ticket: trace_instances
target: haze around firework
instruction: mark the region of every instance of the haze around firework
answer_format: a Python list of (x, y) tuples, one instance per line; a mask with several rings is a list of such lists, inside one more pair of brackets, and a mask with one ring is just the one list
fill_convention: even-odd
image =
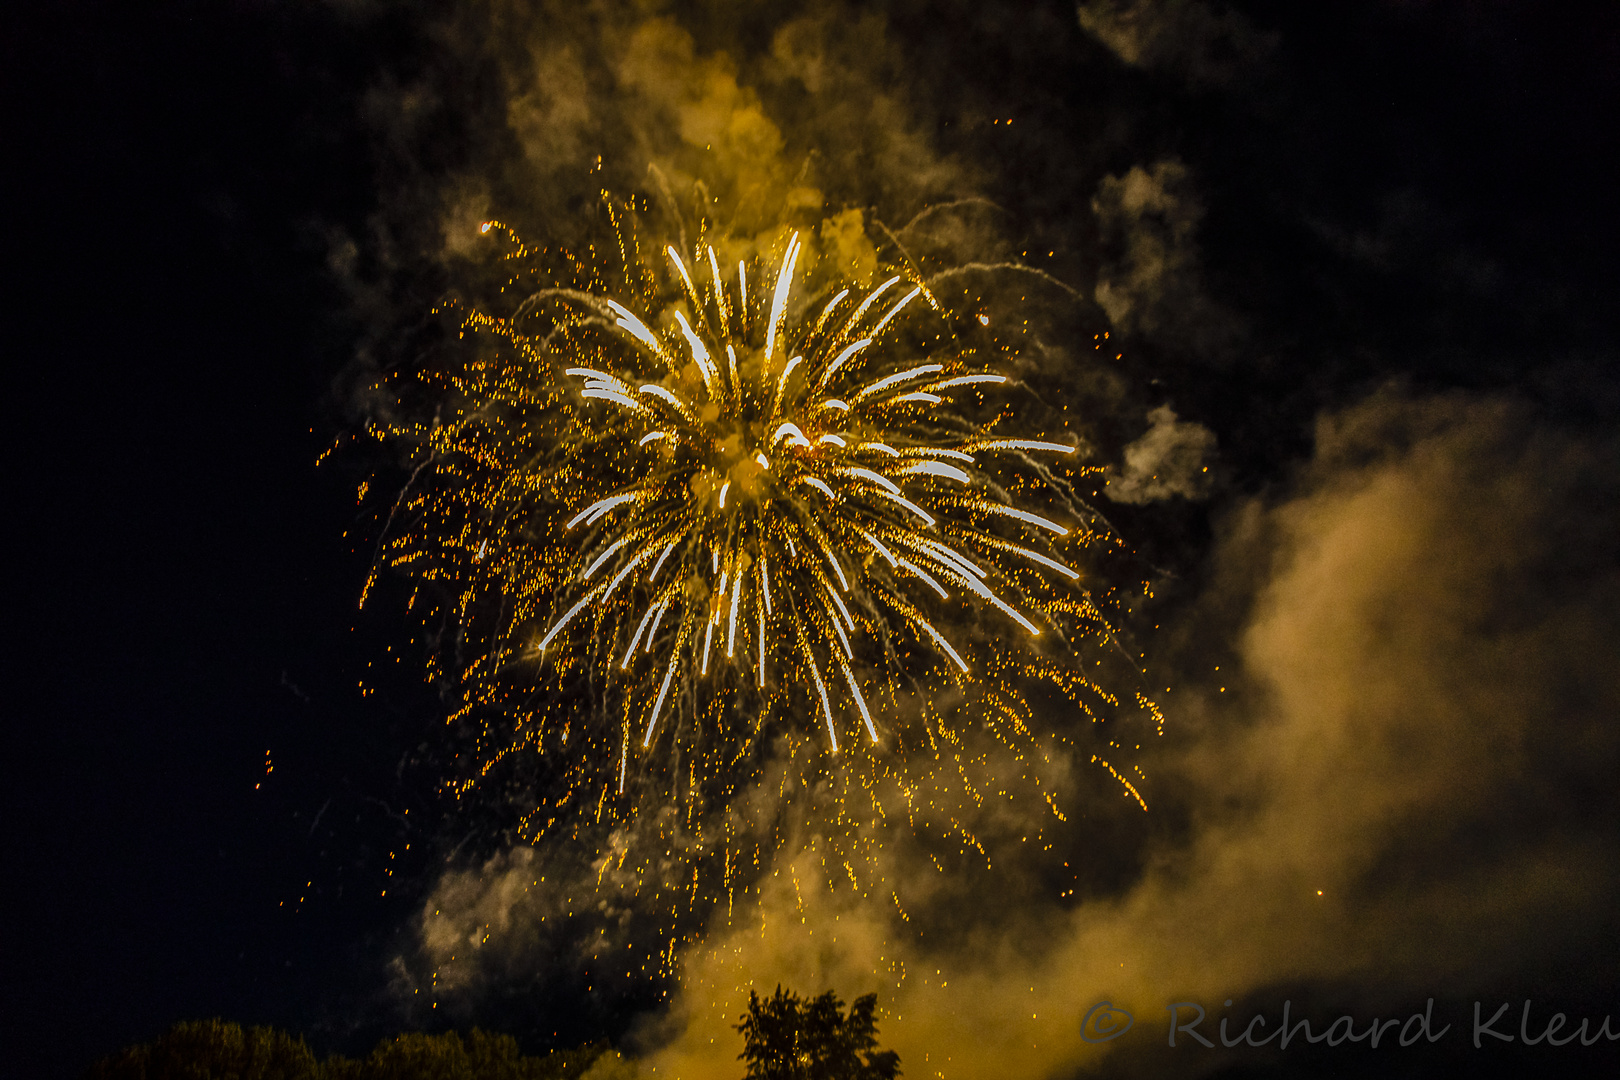
[[(1103, 997), (1148, 1012), (1177, 997), (1214, 999), (1314, 984), (1380, 1008), (1419, 999), (1439, 981), (1455, 996), (1497, 987), (1510, 977), (1571, 989), (1599, 976), (1589, 943), (1612, 930), (1614, 805), (1601, 778), (1616, 760), (1615, 572), (1600, 555), (1616, 483), (1610, 437), (1550, 420), (1537, 404), (1504, 392), (1431, 392), (1398, 383), (1323, 387), (1308, 436), (1266, 487), (1224, 486), (1254, 446), (1224, 447), (1218, 433), (1231, 419), (1159, 394), (1130, 351), (1201, 369), (1206, 380), (1263, 383), (1261, 365), (1313, 364), (1208, 286), (1199, 237), (1208, 208), (1198, 170), (1170, 152), (1099, 168), (1104, 148), (1019, 144), (1018, 117), (942, 107), (908, 77), (909, 47), (884, 16), (833, 6), (729, 27), (710, 13), (490, 5), (448, 22), (452, 39), (483, 58), (503, 89), (477, 164), (443, 181), (398, 172), (388, 219), (435, 248), (452, 281), (480, 263), (478, 224), (495, 215), (560, 247), (585, 243), (598, 190), (644, 190), (650, 166), (677, 189), (701, 182), (736, 234), (772, 238), (794, 215), (900, 230), (923, 273), (973, 274), (989, 324), (1028, 319), (1011, 375), (1063, 388), (1083, 443), (1108, 469), (1099, 497), (1130, 543), (1159, 551), (1151, 534), (1188, 505), (1216, 499), (1209, 540), (1174, 566), (1153, 565), (1123, 628), (1165, 709), (1164, 738), (1147, 740), (1145, 825), (1076, 757), (1050, 762), (1050, 786), (1070, 822), (1060, 836), (1040, 831), (1041, 805), (984, 806), (969, 831), (998, 840), (997, 856), (947, 873), (930, 847), (898, 828), (871, 852), (879, 879), (905, 884), (888, 904), (834, 887), (810, 820), (795, 820), (749, 903), (712, 919), (678, 951), (668, 1005), (645, 1012), (635, 1035), (657, 1075), (732, 1075), (731, 1026), (751, 985), (881, 993), (886, 1040), (922, 1075), (1053, 1075), (1088, 1067), (1108, 1051), (1082, 1042), (1074, 1017)], [(593, 894), (591, 865), (551, 863), (547, 848), (515, 844), (474, 865), (451, 866), (423, 908), (419, 952), (399, 958), (402, 992), (432, 969), (444, 1008), (475, 1016), (480, 998), (545, 966), (607, 974), (614, 949), (630, 947), (633, 905), (592, 914), (595, 941), (555, 927)], [(1202, 92), (1268, 78), (1274, 40), (1238, 15), (1197, 4), (1083, 4), (1078, 23), (1125, 78), (1144, 71)], [(1030, 244), (1004, 208), (985, 197), (1046, 152), (1095, 182), (1063, 196), (1092, 222), (1070, 251)], [(378, 123), (409, 138), (414, 89), (381, 98)]]

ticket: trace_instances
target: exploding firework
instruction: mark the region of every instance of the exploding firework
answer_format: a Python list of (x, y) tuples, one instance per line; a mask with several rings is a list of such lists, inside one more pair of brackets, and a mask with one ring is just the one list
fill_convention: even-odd
[[(1030, 686), (1044, 685), (1088, 722), (1118, 702), (1074, 662), (1082, 640), (1105, 648), (1111, 632), (1076, 563), (1090, 545), (1114, 542), (1074, 489), (1096, 470), (1075, 463), (1076, 438), (1012, 430), (1021, 387), (996, 367), (1007, 351), (993, 342), (983, 312), (954, 316), (908, 263), (863, 283), (838, 281), (832, 259), (807, 256), (800, 234), (783, 230), (762, 253), (723, 238), (643, 249), (632, 205), (610, 205), (613, 242), (587, 257), (529, 250), (504, 224), (485, 223), (517, 270), (503, 292), (521, 298), (505, 315), (462, 309), (461, 336), (488, 342), (464, 363), (393, 379), (388, 396), (434, 418), (377, 427), (379, 436), (412, 447), (413, 478), (395, 506), (382, 560), (436, 589), (458, 642), (449, 658), (463, 718), (479, 719), (478, 770), (460, 781), (463, 792), (518, 751), (559, 762), (523, 819), (531, 837), (567, 834), (592, 846), (597, 879), (626, 889), (727, 898), (767, 850), (786, 841), (781, 818), (745, 810), (749, 788), (819, 792), (829, 805), (814, 831), (872, 842), (869, 825), (895, 811), (984, 852), (957, 806), (1019, 779), (1040, 790), (1038, 765), (1064, 737), (1031, 704)], [(863, 889), (847, 844), (828, 846), (822, 861)]]

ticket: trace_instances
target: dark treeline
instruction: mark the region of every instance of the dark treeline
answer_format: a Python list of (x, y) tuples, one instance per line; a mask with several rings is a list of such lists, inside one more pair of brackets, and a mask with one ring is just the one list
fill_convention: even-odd
[[(383, 1040), (366, 1059), (355, 1060), (336, 1055), (319, 1060), (302, 1039), (271, 1027), (244, 1027), (217, 1019), (180, 1023), (151, 1043), (130, 1047), (93, 1065), (84, 1080), (561, 1080), (582, 1075), (606, 1055), (620, 1056), (603, 1042), (540, 1056), (523, 1055), (514, 1037), (481, 1031), (435, 1034), (409, 1033)], [(762, 999), (751, 991), (748, 1012), (735, 1027), (743, 1037), (746, 1080), (896, 1080), (900, 1075), (898, 1054), (878, 1048), (875, 1016), (877, 995), (861, 996), (847, 1011), (833, 990), (806, 1000), (778, 986), (773, 996)]]
[(302, 1039), (268, 1027), (246, 1027), (217, 1020), (179, 1023), (152, 1043), (130, 1047), (97, 1063), (85, 1075), (85, 1080), (561, 1080), (582, 1075), (600, 1056), (614, 1052), (600, 1044), (538, 1056), (523, 1056), (514, 1037), (473, 1030), (465, 1035), (408, 1033), (381, 1042), (367, 1058), (356, 1060), (335, 1055), (319, 1060)]

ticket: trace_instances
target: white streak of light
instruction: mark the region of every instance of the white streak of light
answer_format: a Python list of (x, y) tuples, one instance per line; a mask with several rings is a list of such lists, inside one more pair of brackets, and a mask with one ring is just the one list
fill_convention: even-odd
[(641, 411), (643, 407), (638, 402), (615, 391), (607, 389), (601, 389), (594, 386), (588, 386), (580, 395), (585, 399), (600, 399), (612, 401), (634, 411)]
[(1068, 535), (1068, 529), (1050, 520), (1040, 516), (1017, 508), (995, 503), (985, 503), (974, 508), (1003, 516), (1011, 517), (1046, 529), (1058, 535)]
[(986, 450), (1015, 450), (1048, 451), (1067, 454), (1075, 452), (1076, 448), (1069, 445), (1037, 440), (1012, 440), (998, 440), (976, 444), (975, 449)]
[(955, 480), (964, 484), (971, 484), (971, 476), (956, 467), (933, 461), (924, 461), (900, 469), (897, 474), (901, 475), (918, 473), (939, 476)]
[(1040, 636), (1041, 630), (1017, 611), (998, 597), (992, 595), (988, 598), (999, 608), (1025, 628), (1034, 638)]
[(791, 422), (786, 422), (779, 426), (772, 435), (768, 444), (773, 447), (786, 435), (790, 445), (796, 444), (807, 446), (812, 446), (811, 442), (797, 425)]
[(839, 562), (830, 548), (823, 545), (822, 548), (824, 555), (834, 570), (844, 591), (846, 592), (850, 591), (850, 587)]
[(779, 377), (773, 404), (773, 412), (779, 408), (784, 394), (788, 379), (803, 360), (802, 355), (791, 358), (785, 366)]
[(877, 552), (887, 560), (891, 567), (897, 565), (897, 557), (872, 534), (861, 529), (857, 528), (857, 532), (873, 546)]
[(889, 322), (917, 295), (922, 291), (919, 285), (897, 303), (874, 328), (871, 332), (871, 337), (876, 337)]
[(901, 489), (889, 479), (874, 471), (863, 467), (853, 467), (839, 470), (841, 473), (868, 480), (874, 483), (891, 494), (896, 495), (901, 494)]
[(896, 561), (901, 568), (905, 569), (920, 578), (937, 592), (942, 599), (948, 599), (949, 595), (943, 587), (930, 575), (915, 564), (904, 558), (898, 558)]
[(645, 631), (655, 612), (661, 608), (662, 604), (650, 605), (640, 622), (622, 662), (621, 669), (627, 669)]
[(675, 317), (688, 343), (694, 359), (699, 366), (704, 378), (706, 388), (711, 396), (716, 396), (715, 384), (718, 380), (718, 369), (714, 366), (712, 358), (704, 344), (692, 330), (683, 313), (677, 310)]
[(651, 546), (642, 550), (626, 564), (612, 580), (602, 598), (604, 604), (623, 580), (655, 550)]
[(948, 561), (957, 565), (980, 579), (986, 578), (986, 572), (971, 561), (961, 553), (946, 545), (920, 536), (915, 542), (920, 546), (937, 557), (942, 556)]
[(718, 269), (716, 258), (712, 246), (708, 246), (707, 250), (716, 300), (722, 317), (722, 328), (730, 337), (729, 322), (729, 302)]
[(694, 305), (699, 304), (694, 284), (679, 254), (672, 244), (666, 247), (667, 254), (678, 270)]
[(839, 596), (829, 589), (827, 593), (837, 607), (845, 622), (852, 631), (854, 628), (852, 618), (847, 608)]
[(872, 339), (868, 337), (854, 342), (842, 351), (825, 371), (818, 383), (818, 387), (826, 386), (836, 371), (855, 353), (871, 344)]
[(955, 377), (933, 385), (930, 389), (939, 390), (959, 386), (989, 383), (996, 384), (1004, 383), (1006, 379), (1004, 375), (988, 374), (978, 374)]
[(944, 457), (974, 463), (976, 459), (972, 455), (956, 450), (946, 448), (924, 447), (913, 447), (908, 450), (907, 456)]
[(796, 231), (791, 238), (783, 264), (777, 278), (765, 343), (764, 360), (768, 364), (774, 354), (774, 347), (781, 319), (791, 285), (792, 278), (799, 251), (798, 235)]
[(734, 656), (735, 641), (738, 609), (743, 592), (743, 580), (740, 575), (731, 599), (729, 618), (727, 653), (728, 658)]
[(848, 664), (842, 664), (842, 668), (853, 697), (861, 713), (872, 741), (876, 744), (878, 739), (870, 713)]
[(829, 619), (842, 646), (846, 658), (853, 659), (853, 652), (849, 641), (842, 625), (837, 618), (835, 613), (829, 605), (826, 609)]
[(974, 593), (989, 601), (1020, 624), (1033, 636), (1040, 636), (1040, 630), (1024, 616), (1002, 600), (980, 581), (951, 564), (940, 560), (941, 568), (947, 571), (948, 575), (955, 578)]
[(589, 580), (594, 574), (608, 559), (632, 539), (627, 535), (614, 542), (597, 557), (581, 576), (581, 580)]
[(672, 599), (665, 601), (658, 609), (658, 614), (655, 616), (653, 624), (647, 638), (645, 648), (647, 652), (651, 652), (663, 614), (668, 610), (672, 603)]
[(581, 367), (572, 367), (565, 369), (564, 374), (612, 384), (623, 385), (615, 376), (589, 368)]
[(542, 653), (545, 648), (573, 617), (590, 604), (595, 598), (597, 590), (593, 591), (576, 604), (573, 608), (569, 609), (540, 642), (538, 649)]
[(1031, 560), (1059, 571), (1072, 580), (1078, 580), (1080, 575), (1076, 571), (1064, 564), (1032, 550), (1016, 545), (1008, 544), (1007, 549)]
[(670, 665), (655, 704), (643, 744), (645, 749), (649, 745), (656, 722), (678, 662), (678, 649), (672, 657)]
[(812, 333), (819, 333), (828, 318), (839, 303), (850, 294), (850, 289), (846, 288), (840, 292), (827, 304), (816, 323)]
[(847, 324), (846, 328), (855, 324), (877, 300), (883, 293), (900, 280), (899, 275), (891, 278), (876, 288), (857, 309)]
[(637, 494), (632, 492), (608, 497), (600, 500), (592, 504), (577, 514), (566, 523), (565, 531), (570, 530), (583, 519), (590, 517), (592, 523), (603, 514), (614, 507), (637, 498)]
[(936, 524), (936, 519), (918, 506), (902, 496), (883, 491), (880, 494), (903, 507), (915, 515), (926, 524), (930, 528)]
[(663, 564), (676, 545), (676, 541), (672, 541), (666, 547), (656, 563), (649, 577), (649, 582), (656, 580), (658, 574)]
[(612, 300), (606, 300), (607, 305), (618, 315), (618, 325), (627, 330), (650, 348), (660, 357), (668, 361), (668, 357), (657, 338), (636, 315)]
[(856, 398), (857, 402), (891, 387), (922, 375), (943, 371), (943, 364), (929, 364), (916, 367), (887, 376), (872, 383), (857, 393)]
[(968, 667), (965, 662), (945, 638), (924, 619), (918, 618), (917, 621), (920, 626), (931, 635), (932, 639), (945, 651), (964, 673), (968, 672)]
[(689, 406), (671, 391), (659, 384), (644, 384), (639, 388), (641, 392), (655, 395), (667, 401), (689, 418), (694, 418)]
[(813, 658), (806, 647), (806, 653), (813, 679), (821, 699), (833, 753), (837, 753), (838, 749), (836, 734), (828, 696), (826, 689)]

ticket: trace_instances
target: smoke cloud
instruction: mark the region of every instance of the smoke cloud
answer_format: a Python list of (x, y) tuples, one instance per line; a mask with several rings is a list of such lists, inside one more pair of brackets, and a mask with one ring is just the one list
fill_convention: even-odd
[[(1038, 801), (992, 800), (967, 824), (997, 841), (984, 859), (951, 862), (895, 816), (884, 826), (875, 874), (839, 876), (801, 818), (748, 892), (678, 956), (681, 980), (635, 1031), (645, 1070), (657, 1076), (735, 1077), (739, 1039), (733, 1027), (751, 988), (880, 995), (883, 1044), (899, 1051), (907, 1076), (1060, 1076), (1090, 1069), (1108, 1052), (1079, 1040), (1078, 1017), (1103, 997), (1148, 1014), (1181, 997), (1216, 999), (1299, 983), (1334, 983), (1381, 1002), (1503, 986), (1533, 970), (1546, 986), (1595, 976), (1594, 935), (1612, 933), (1620, 675), (1620, 580), (1612, 556), (1620, 450), (1608, 438), (1563, 430), (1511, 400), (1385, 394), (1321, 415), (1312, 459), (1274, 493), (1227, 507), (1198, 579), (1203, 593), (1162, 630), (1179, 659), (1148, 691), (1164, 695), (1165, 733), (1140, 732), (1150, 813), (1143, 815), (1094, 761), (1057, 756), (1049, 774), (1066, 828)], [(982, 285), (985, 318), (1000, 326), (1000, 301), (1073, 292), (1053, 275), (1019, 271), (1016, 289), (993, 282), (1015, 249), (999, 208), (980, 197), (981, 167), (935, 149), (928, 103), (911, 98), (882, 17), (823, 7), (760, 32), (755, 11), (701, 34), (634, 5), (492, 4), (448, 35), (490, 61), (501, 92), (481, 156), (394, 220), (432, 220), (431, 245), (448, 266), (476, 255), (467, 230), (491, 212), (557, 244), (581, 234), (597, 190), (708, 191), (738, 243), (765, 248), (786, 225), (815, 232), (821, 255), (858, 280), (873, 273), (882, 231), (927, 273)], [(405, 986), (470, 1000), (485, 986), (593, 966), (622, 951), (633, 905), (597, 891), (601, 867), (546, 865), (546, 854), (519, 847), (443, 876), (424, 905)], [(1239, 320), (1205, 295), (1196, 234), (1204, 213), (1190, 168), (1174, 157), (1152, 160), (1086, 186), (1102, 249), (1094, 282), (1081, 285), (1117, 329), (1196, 357), (1227, 355)], [(1079, 22), (1129, 65), (1175, 67), (1212, 84), (1267, 47), (1240, 19), (1196, 4), (1084, 4)], [(1206, 497), (1215, 435), (1160, 406), (1102, 490), (1121, 505)], [(1054, 324), (1018, 361), (1132, 420), (1143, 408)], [(434, 98), (410, 87), (379, 98), (380, 125), (408, 144)], [(554, 932), (568, 918), (590, 931)]]
[(1123, 468), (1109, 478), (1103, 494), (1116, 503), (1139, 504), (1172, 497), (1199, 498), (1207, 492), (1211, 484), (1208, 464), (1217, 442), (1212, 431), (1200, 424), (1178, 421), (1176, 414), (1166, 405), (1149, 412), (1150, 429), (1125, 448)]
[[(984, 871), (973, 883), (944, 883), (898, 832), (888, 854), (912, 920), (879, 901), (826, 889), (795, 890), (782, 867), (756, 910), (685, 955), (688, 971), (670, 1028), (679, 1034), (648, 1062), (658, 1076), (721, 1077), (735, 1072), (733, 1024), (751, 985), (880, 993), (888, 1015), (882, 1032), (912, 1076), (1063, 1075), (1096, 1062), (1104, 1050), (1078, 1039), (1079, 1016), (1104, 997), (1147, 1016), (1173, 1000), (1224, 998), (1282, 985), (1324, 981), (1350, 986), (1375, 1006), (1534, 978), (1542, 992), (1600, 974), (1602, 961), (1584, 950), (1613, 924), (1614, 774), (1620, 743), (1612, 718), (1620, 701), (1620, 575), (1604, 551), (1613, 512), (1594, 522), (1590, 498), (1617, 485), (1612, 444), (1549, 433), (1507, 403), (1384, 397), (1321, 421), (1315, 459), (1291, 498), (1250, 504), (1234, 516), (1214, 558), (1219, 580), (1206, 601), (1210, 609), (1246, 609), (1238, 666), (1186, 675), (1189, 694), (1175, 704), (1157, 786), (1185, 794), (1189, 834), (1151, 844), (1141, 875), (1120, 891), (1071, 905), (1018, 872)], [(1094, 816), (1071, 837), (1073, 859), (1086, 858), (1089, 830), (1108, 827)]]
[(1236, 317), (1206, 295), (1196, 233), (1204, 212), (1189, 169), (1179, 160), (1165, 159), (1145, 168), (1137, 164), (1122, 175), (1104, 177), (1091, 203), (1098, 222), (1104, 255), (1093, 296), (1116, 328), (1145, 337), (1196, 356), (1215, 358), (1226, 354), (1237, 331)]
[(1130, 66), (1173, 73), (1195, 84), (1222, 85), (1262, 60), (1276, 44), (1274, 37), (1259, 32), (1238, 12), (1194, 0), (1092, 0), (1077, 7), (1080, 25)]

